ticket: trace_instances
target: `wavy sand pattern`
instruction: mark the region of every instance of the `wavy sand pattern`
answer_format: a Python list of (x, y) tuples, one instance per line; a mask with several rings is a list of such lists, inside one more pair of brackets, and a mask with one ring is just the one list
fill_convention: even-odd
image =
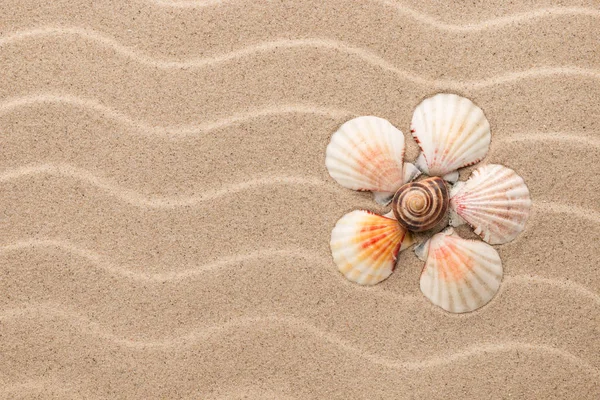
[[(554, 0), (472, 3), (401, 0), (350, 1), (136, 0), (131, 2), (64, 0), (45, 3), (11, 0), (0, 3), (0, 68), (0, 398), (200, 398), (205, 399), (544, 398), (596, 399), (600, 397), (600, 262), (600, 174), (600, 62), (597, 27), (600, 11), (596, 1), (577, 0), (567, 7)], [(487, 160), (513, 167), (526, 179), (535, 202), (526, 231), (513, 242), (498, 248), (506, 270), (500, 293), (484, 309), (468, 315), (449, 315), (429, 303), (418, 291), (419, 262), (412, 252), (401, 253), (397, 273), (376, 288), (360, 288), (339, 277), (328, 250), (329, 231), (342, 214), (357, 207), (378, 210), (368, 194), (348, 192), (331, 181), (324, 166), (324, 152), (332, 131), (350, 116), (370, 114), (385, 117), (407, 132), (414, 106), (425, 96), (444, 90), (462, 93), (481, 105), (492, 123), (493, 143)], [(409, 138), (408, 158), (416, 156), (417, 146)]]

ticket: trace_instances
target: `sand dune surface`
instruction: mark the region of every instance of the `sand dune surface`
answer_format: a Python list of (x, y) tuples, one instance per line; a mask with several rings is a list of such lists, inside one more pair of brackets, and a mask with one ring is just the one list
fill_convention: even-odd
[[(555, 0), (447, 2), (404, 0), (251, 1), (245, 0), (22, 1), (6, 0), (0, 8), (0, 398), (231, 399), (437, 399), (459, 398), (600, 399), (600, 174), (600, 32), (600, 6), (594, 1), (563, 2)], [(419, 291), (420, 262), (411, 250), (400, 254), (397, 272), (377, 287), (362, 288), (345, 280), (333, 264), (328, 243), (332, 227), (343, 214), (357, 208), (381, 211), (369, 194), (347, 191), (330, 178), (325, 167), (325, 149), (333, 132), (345, 121), (360, 114), (385, 117), (406, 134), (408, 160), (419, 153), (409, 129), (413, 109), (423, 99), (437, 92), (453, 92), (469, 97), (483, 109), (492, 126), (492, 145), (484, 163), (501, 163), (516, 170), (527, 181), (533, 200), (532, 214), (523, 233), (511, 243), (497, 247), (505, 267), (501, 290), (487, 306), (471, 314), (451, 315), (432, 305)], [(464, 180), (473, 167), (460, 172)]]

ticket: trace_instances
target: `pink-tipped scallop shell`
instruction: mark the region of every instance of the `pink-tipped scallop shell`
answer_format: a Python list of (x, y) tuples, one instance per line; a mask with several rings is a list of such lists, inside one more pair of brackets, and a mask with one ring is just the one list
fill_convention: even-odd
[(452, 211), (461, 218), (451, 218), (451, 225), (456, 226), (461, 224), (461, 219), (468, 223), (483, 240), (491, 244), (499, 244), (506, 243), (514, 239), (524, 228), (529, 215), (531, 204), (530, 193), (523, 179), (511, 169), (500, 165), (491, 164), (480, 167), (474, 171), (469, 179), (463, 184), (459, 184), (451, 191), (450, 206)]
[[(404, 183), (405, 177), (403, 160), (405, 151), (404, 134), (387, 120), (372, 116), (361, 116), (346, 122), (333, 134), (326, 151), (326, 166), (330, 175), (341, 185), (349, 189), (374, 192), (376, 201), (382, 204), (388, 204), (396, 190)], [(406, 175), (411, 177), (411, 171), (407, 171)]]
[(421, 292), (434, 304), (452, 313), (461, 313), (473, 311), (487, 304), (497, 292), (501, 283), (503, 272), (501, 260), (497, 252), (492, 246), (477, 240), (466, 240), (457, 235), (451, 227), (444, 231), (433, 236), (425, 247), (426, 262), (421, 274), (420, 283)]
[(356, 210), (345, 215), (338, 221), (332, 232), (330, 244), (334, 261), (342, 274), (349, 280), (362, 285), (374, 285), (386, 279), (394, 271), (398, 252), (408, 247), (413, 243), (411, 234), (399, 225), (395, 219), (374, 214), (368, 211)]
[(439, 94), (426, 99), (418, 105), (414, 112), (411, 125), (411, 132), (421, 148), (421, 153), (416, 164), (426, 175), (443, 177), (447, 180), (452, 181), (458, 180), (457, 169), (479, 162), (487, 154), (491, 140), (490, 125), (482, 110), (468, 99), (454, 94)]

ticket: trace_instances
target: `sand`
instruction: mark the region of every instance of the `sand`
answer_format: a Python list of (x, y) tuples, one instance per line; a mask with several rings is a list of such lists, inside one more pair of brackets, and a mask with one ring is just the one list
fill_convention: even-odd
[[(4, 0), (0, 8), (0, 398), (247, 399), (452, 399), (459, 398), (600, 399), (600, 69), (600, 9), (596, 1), (451, 1), (442, 6), (432, 0), (157, 1)], [(468, 96), (486, 112), (492, 127), (493, 142), (485, 163), (503, 163), (523, 176), (532, 193), (533, 209), (525, 231), (513, 242), (497, 247), (506, 273), (499, 293), (484, 309), (466, 315), (451, 315), (432, 305), (418, 290), (421, 263), (410, 250), (401, 254), (397, 270), (385, 283), (366, 289), (344, 280), (333, 263), (328, 245), (331, 228), (343, 214), (359, 207), (383, 212), (368, 194), (343, 189), (330, 178), (324, 165), (325, 149), (336, 127), (355, 115), (383, 116), (407, 134), (413, 109), (423, 99), (442, 90)], [(409, 161), (417, 156), (416, 143), (406, 134)]]

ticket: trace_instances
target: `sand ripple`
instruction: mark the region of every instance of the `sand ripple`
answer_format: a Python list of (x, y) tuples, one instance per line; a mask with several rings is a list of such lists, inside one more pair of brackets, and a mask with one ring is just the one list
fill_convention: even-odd
[[(0, 86), (0, 222), (0, 305), (0, 395), (5, 397), (140, 398), (379, 398), (488, 398), (499, 394), (524, 398), (598, 398), (600, 377), (598, 327), (600, 300), (596, 245), (600, 223), (597, 181), (600, 109), (595, 89), (600, 86), (600, 66), (594, 36), (600, 10), (585, 6), (557, 7), (544, 3), (480, 11), (479, 18), (456, 19), (439, 4), (414, 6), (392, 0), (265, 3), (236, 0), (141, 0), (118, 6), (109, 0), (89, 4), (75, 0), (38, 4), (8, 1), (1, 6), (0, 14), (10, 15), (0, 36), (0, 67), (5, 78)], [(424, 97), (442, 89), (472, 97), (484, 108), (495, 133), (488, 162), (501, 162), (521, 172), (531, 186), (534, 213), (521, 237), (500, 249), (505, 267), (503, 286), (492, 302), (477, 313), (452, 316), (432, 306), (417, 290), (421, 263), (409, 252), (401, 253), (398, 271), (375, 288), (358, 287), (342, 279), (331, 261), (327, 241), (334, 221), (350, 209), (375, 207), (369, 195), (347, 191), (332, 182), (323, 166), (324, 149), (335, 126), (354, 115), (375, 114), (408, 128), (412, 109)], [(453, 7), (472, 16), (473, 6)], [(408, 148), (409, 158), (417, 154), (414, 142)]]
[[(196, 279), (201, 279), (202, 275), (216, 269), (235, 266), (242, 261), (254, 260), (258, 259), (265, 260), (276, 258), (301, 259), (314, 262), (323, 265), (328, 265), (331, 261), (329, 257), (323, 257), (307, 249), (263, 249), (245, 254), (238, 254), (220, 259), (215, 262), (198, 266), (192, 269), (176, 272), (148, 274), (132, 271), (122, 266), (117, 266), (105, 257), (98, 253), (78, 246), (67, 241), (51, 240), (40, 240), (32, 239), (5, 245), (0, 247), (0, 254), (38, 248), (55, 248), (89, 260), (94, 266), (111, 274), (138, 281), (159, 282)], [(582, 285), (572, 281), (546, 278), (533, 275), (504, 276), (504, 283), (528, 285), (532, 283), (552, 286), (559, 289), (572, 291), (595, 302), (600, 306), (600, 295)], [(348, 285), (356, 290), (362, 290), (366, 294), (373, 294), (387, 296), (395, 300), (409, 299), (414, 300), (416, 297), (389, 293), (375, 288), (366, 288), (356, 285)]]
[(600, 376), (600, 370), (568, 352), (548, 346), (535, 344), (514, 342), (475, 344), (455, 352), (444, 354), (427, 359), (417, 360), (395, 360), (384, 356), (372, 354), (358, 349), (340, 337), (320, 329), (303, 320), (291, 317), (276, 315), (248, 317), (239, 318), (218, 326), (206, 328), (192, 332), (184, 336), (166, 339), (161, 341), (135, 341), (119, 337), (105, 330), (96, 323), (74, 312), (61, 309), (58, 305), (48, 304), (37, 304), (22, 308), (4, 311), (0, 315), (0, 320), (7, 320), (26, 317), (32, 315), (45, 318), (60, 318), (66, 323), (78, 327), (82, 332), (102, 338), (124, 347), (138, 350), (150, 348), (168, 349), (177, 346), (192, 346), (196, 343), (215, 335), (226, 335), (228, 330), (250, 327), (259, 325), (263, 328), (273, 324), (281, 324), (290, 329), (307, 331), (313, 336), (330, 344), (339, 347), (352, 356), (363, 358), (373, 364), (380, 365), (387, 368), (411, 371), (450, 365), (459, 360), (500, 352), (519, 351), (527, 353), (532, 352), (538, 352), (555, 355), (579, 367), (592, 375)]
[[(439, 18), (411, 8), (400, 1), (378, 0), (370, 0), (371, 2), (380, 3), (395, 11), (402, 16), (407, 16), (419, 22), (430, 26), (436, 29), (453, 32), (477, 32), (488, 30), (501, 29), (512, 25), (559, 16), (567, 16), (571, 17), (582, 16), (600, 17), (600, 10), (584, 7), (549, 7), (505, 15), (480, 21), (463, 24), (454, 24), (446, 22)], [(223, 5), (234, 3), (244, 3), (240, 0), (144, 0), (149, 3), (164, 7), (191, 8), (200, 8)]]
[[(600, 70), (572, 66), (554, 67), (540, 67), (519, 71), (506, 72), (489, 78), (476, 80), (428, 79), (418, 74), (397, 67), (369, 50), (337, 41), (317, 38), (289, 40), (278, 40), (270, 41), (223, 54), (218, 56), (182, 61), (156, 59), (120, 44), (113, 39), (100, 33), (75, 27), (71, 28), (45, 27), (9, 34), (0, 40), (0, 46), (6, 45), (26, 39), (34, 39), (38, 37), (74, 35), (106, 47), (123, 56), (145, 65), (162, 69), (169, 69), (174, 68), (181, 69), (202, 68), (218, 64), (230, 62), (260, 53), (269, 53), (280, 49), (311, 48), (330, 50), (356, 56), (365, 63), (392, 73), (401, 78), (417, 84), (434, 88), (460, 90), (466, 87), (473, 89), (482, 89), (493, 86), (516, 82), (532, 78), (559, 76), (578, 76), (596, 80), (600, 80)], [(596, 13), (600, 17), (600, 10)]]

